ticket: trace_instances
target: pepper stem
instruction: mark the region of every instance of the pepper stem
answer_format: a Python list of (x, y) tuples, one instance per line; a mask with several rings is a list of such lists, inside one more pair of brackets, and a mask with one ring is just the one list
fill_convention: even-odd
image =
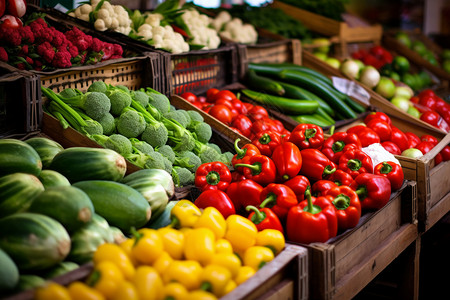
[(212, 284), (210, 282), (204, 281), (206, 282), (202, 282), (202, 285), (201, 283), (200, 289), (206, 291), (211, 292), (212, 288)]
[(220, 174), (218, 172), (214, 171), (210, 171), (206, 176), (206, 180), (209, 185), (217, 185), (220, 181)]
[(264, 145), (268, 144), (269, 142), (270, 144), (271, 139), (270, 135), (266, 133), (265, 133), (259, 138), (259, 142)]
[(334, 198), (333, 202), (332, 202), (336, 209), (343, 210), (344, 210), (350, 206), (350, 197), (344, 194), (339, 194)]
[(265, 213), (260, 211), (257, 207), (251, 205), (247, 205), (249, 206), (246, 206), (246, 211), (253, 211), (254, 213), (255, 214), (251, 217), (251, 221), (256, 225), (261, 223), (266, 218), (266, 214)]
[(362, 164), (362, 162), (358, 159), (350, 159), (349, 161), (348, 159), (347, 165), (350, 170), (357, 171), (361, 168)]
[(136, 245), (143, 236), (143, 234), (139, 233), (133, 226), (130, 230), (130, 231), (132, 235), (135, 239), (134, 245)]
[(239, 148), (238, 144), (240, 140), (241, 139), (237, 138), (234, 143), (234, 147), (237, 154), (236, 158), (238, 159), (242, 159), (246, 154), (247, 150), (247, 148), (245, 149)]
[(260, 162), (256, 162), (252, 164), (235, 164), (235, 168), (241, 167), (245, 167), (250, 169), (252, 173), (252, 175), (258, 175), (262, 170), (262, 164)]
[(393, 169), (391, 165), (390, 164), (386, 162), (382, 162), (383, 165), (382, 166), (380, 170), (380, 173), (383, 174), (389, 174), (392, 170)]
[(332, 149), (334, 153), (341, 152), (345, 146), (345, 143), (342, 141), (337, 141), (333, 143), (332, 148)]
[(101, 276), (101, 272), (97, 270), (94, 270), (89, 276), (86, 281), (86, 284), (91, 287), (95, 286), (98, 281), (100, 280)]
[(331, 168), (330, 164), (329, 166), (328, 164), (324, 169), (323, 173), (322, 174), (322, 178), (326, 178), (328, 176), (332, 174), (336, 171), (336, 168)]
[(310, 140), (309, 139), (314, 137), (316, 135), (317, 131), (315, 128), (310, 128), (305, 130), (305, 136), (306, 140)]
[(364, 186), (360, 185), (356, 190), (357, 191), (355, 191), (358, 196), (360, 201), (364, 200), (367, 196), (367, 188)]
[(332, 135), (334, 134), (335, 130), (335, 125), (332, 125), (329, 130), (329, 134)]
[(308, 212), (312, 214), (316, 214), (321, 212), (322, 210), (319, 206), (315, 205), (313, 205), (310, 190), (307, 189), (305, 192), (305, 196), (308, 204), (303, 209), (303, 211)]
[(262, 208), (266, 207), (270, 208), (274, 206), (276, 203), (277, 198), (276, 194), (272, 193), (269, 193), (264, 201), (261, 202), (260, 207)]

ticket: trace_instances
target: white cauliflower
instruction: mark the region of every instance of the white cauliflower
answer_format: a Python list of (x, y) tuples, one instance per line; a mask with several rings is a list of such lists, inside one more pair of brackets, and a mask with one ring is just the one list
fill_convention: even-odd
[(197, 10), (193, 9), (187, 9), (189, 10), (184, 10), (181, 16), (184, 22), (188, 28), (192, 39), (192, 43), (195, 44), (204, 45), (204, 49), (216, 49), (220, 44), (220, 39), (215, 29), (209, 27), (213, 19), (204, 14), (200, 14)]
[(221, 37), (227, 39), (237, 42), (247, 44), (252, 44), (256, 43), (258, 36), (257, 32), (252, 24), (244, 24), (241, 19), (237, 18), (231, 19), (231, 15), (226, 11), (222, 11), (211, 23), (215, 29), (219, 33)]
[[(159, 17), (156, 17), (158, 21), (158, 25), (154, 26), (148, 23), (145, 23), (138, 28), (137, 34), (142, 37), (143, 41), (152, 41), (155, 48), (160, 49), (164, 49), (172, 53), (180, 53), (184, 52), (189, 51), (189, 46), (184, 40), (181, 34), (174, 32), (172, 27), (167, 25), (163, 27), (159, 25)], [(150, 22), (156, 23), (155, 18)]]

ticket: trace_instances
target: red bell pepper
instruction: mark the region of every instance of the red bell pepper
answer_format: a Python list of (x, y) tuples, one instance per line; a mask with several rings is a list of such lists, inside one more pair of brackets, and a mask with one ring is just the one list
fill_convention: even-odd
[(290, 209), (287, 216), (286, 227), (286, 233), (289, 240), (293, 242), (307, 244), (315, 242), (325, 242), (331, 238), (336, 236), (338, 227), (338, 223), (335, 209), (331, 202), (324, 197), (312, 198), (308, 190), (306, 193), (306, 199)]
[(421, 140), (416, 134), (415, 134), (411, 132), (404, 132), (407, 137), (408, 141), (408, 150), (409, 148), (413, 148), (422, 141)]
[(394, 191), (400, 189), (403, 184), (404, 178), (404, 174), (401, 165), (391, 161), (386, 161), (380, 163), (375, 166), (374, 170), (374, 174), (384, 176), (388, 178), (391, 184), (391, 189)]
[(381, 143), (381, 144), (385, 150), (392, 154), (396, 155), (400, 155), (402, 151), (400, 149), (396, 144), (390, 141), (385, 141)]
[(279, 218), (270, 208), (262, 208), (258, 209), (257, 207), (249, 205), (246, 208), (247, 211), (253, 211), (249, 214), (248, 219), (254, 223), (259, 231), (266, 229), (274, 229), (279, 231), (284, 234), (284, 230)]
[(318, 180), (320, 181), (316, 181), (311, 187), (311, 192), (312, 196), (317, 197), (326, 195), (328, 190), (336, 186), (337, 186), (333, 181), (327, 180)]
[(415, 148), (420, 150), (424, 155), (430, 151), (430, 150), (434, 148), (434, 144), (430, 142), (421, 141), (418, 145), (417, 144)]
[(380, 138), (377, 133), (370, 128), (366, 127), (366, 128), (360, 130), (356, 133), (358, 136), (361, 142), (362, 147), (366, 147), (374, 143), (380, 143)]
[(434, 160), (435, 166), (441, 163), (442, 161), (443, 163), (443, 158), (441, 153), (438, 153), (434, 158)]
[(366, 124), (368, 128), (370, 128), (374, 131), (376, 132), (379, 137), (381, 142), (389, 140), (391, 133), (391, 126), (385, 121), (381, 119), (372, 119)]
[(241, 181), (246, 179), (244, 175), (241, 173), (236, 171), (232, 171), (234, 172), (231, 172), (232, 182), (234, 182)]
[(300, 151), (298, 147), (294, 143), (288, 142), (283, 142), (274, 149), (271, 158), (276, 166), (277, 173), (282, 181), (285, 181), (298, 175), (302, 165), (302, 159)]
[(276, 178), (276, 168), (274, 163), (270, 157), (263, 155), (255, 155), (250, 157), (247, 164), (236, 164), (235, 167), (244, 167), (244, 176), (249, 179), (251, 179), (260, 184), (264, 186), (274, 182)]
[(253, 122), (259, 119), (269, 116), (267, 110), (263, 107), (259, 105), (254, 105), (249, 109), (247, 114), (249, 117)]
[(195, 186), (203, 191), (211, 189), (217, 189), (225, 192), (231, 182), (231, 173), (227, 166), (221, 162), (211, 162), (209, 163), (205, 163), (199, 166), (196, 171), (195, 176)]
[(352, 178), (356, 178), (359, 174), (364, 173), (373, 173), (373, 166), (371, 157), (364, 152), (360, 149), (352, 149), (347, 151), (342, 155), (340, 159), (338, 168), (346, 172), (352, 176)]
[(234, 146), (236, 153), (233, 157), (231, 161), (232, 166), (236, 169), (235, 170), (241, 173), (243, 172), (243, 168), (236, 168), (235, 165), (239, 163), (247, 163), (248, 159), (253, 156), (256, 155), (260, 155), (260, 151), (259, 150), (255, 145), (251, 144), (246, 144), (241, 148), (239, 148), (238, 144), (240, 140), (241, 139), (236, 139), (234, 145)]
[(328, 179), (330, 175), (334, 173), (337, 169), (332, 167), (331, 162), (322, 152), (316, 149), (308, 148), (310, 149), (305, 149), (301, 150), (302, 160), (302, 167), (299, 173), (305, 176), (312, 181), (317, 181), (323, 179)]
[(446, 145), (440, 152), (442, 156), (443, 161), (447, 161), (450, 160), (450, 146)]
[(421, 142), (422, 141), (429, 142), (433, 144), (434, 144), (435, 147), (439, 142), (439, 140), (435, 137), (431, 135), (427, 134), (425, 134), (420, 137)]
[(391, 187), (389, 179), (386, 177), (369, 173), (364, 173), (357, 176), (354, 182), (349, 186), (355, 191), (359, 198), (363, 210), (376, 210), (381, 208), (387, 204), (390, 198), (391, 192)]
[(214, 207), (222, 214), (225, 219), (232, 214), (237, 214), (233, 203), (229, 197), (226, 193), (220, 190), (204, 190), (194, 202), (195, 205), (199, 208), (205, 208), (210, 206)]
[(377, 112), (372, 112), (367, 115), (364, 119), (364, 123), (367, 124), (372, 120), (375, 119), (380, 119), (384, 121), (390, 125), (392, 124), (390, 117), (384, 113), (379, 111)]
[(283, 183), (285, 185), (289, 187), (293, 190), (296, 195), (298, 202), (303, 201), (304, 199), (305, 194), (306, 190), (311, 188), (311, 185), (307, 177), (306, 177), (302, 175), (298, 175)]
[(360, 219), (361, 215), (361, 204), (359, 200), (358, 196), (355, 191), (348, 186), (342, 185), (344, 186), (337, 186), (330, 189), (324, 197), (330, 201), (335, 207), (338, 221), (338, 230), (344, 230), (355, 227), (358, 223)]
[(252, 131), (251, 130), (253, 122), (246, 116), (242, 114), (238, 114), (232, 121), (231, 123), (231, 127), (233, 127), (239, 130), (245, 137), (249, 137), (251, 135)]
[(334, 182), (337, 186), (341, 186), (343, 185), (350, 186), (350, 185), (354, 180), (352, 176), (343, 170), (337, 169), (332, 175), (330, 178), (330, 180)]
[(272, 183), (265, 187), (262, 191), (260, 195), (261, 205), (260, 203), (260, 208), (266, 207), (271, 208), (274, 213), (278, 216), (281, 221), (284, 221), (288, 212), (290, 208), (298, 204), (297, 198), (294, 192), (288, 186), (281, 184)]
[(431, 111), (426, 111), (421, 114), (420, 119), (421, 120), (432, 125), (436, 127), (438, 127), (438, 123), (440, 118), (440, 116), (437, 112), (433, 111), (429, 110)]
[(317, 149), (321, 147), (324, 142), (324, 138), (323, 129), (319, 126), (312, 124), (298, 124), (291, 132), (289, 139), (289, 141), (297, 145), (300, 150), (309, 148), (313, 148)]
[(366, 128), (367, 128), (367, 126), (363, 124), (359, 124), (361, 125), (356, 125), (349, 128), (346, 132), (349, 133), (353, 133), (358, 134), (358, 132)]
[(274, 149), (280, 144), (281, 144), (281, 139), (280, 134), (271, 130), (264, 130), (257, 133), (252, 141), (252, 144), (256, 146), (260, 151), (261, 155), (265, 155), (270, 157), (272, 154)]
[(358, 136), (354, 133), (342, 132), (336, 132), (329, 138), (324, 142), (321, 152), (327, 156), (333, 163), (338, 163), (341, 155), (345, 152), (350, 149), (361, 149), (362, 147), (361, 143)]
[(254, 181), (249, 179), (246, 179), (241, 181), (237, 181), (230, 184), (226, 192), (229, 197), (233, 203), (237, 212), (241, 212), (245, 210), (246, 206), (250, 205), (259, 207), (260, 203), (261, 203), (260, 199), (260, 195), (263, 189), (263, 187), (259, 184)]

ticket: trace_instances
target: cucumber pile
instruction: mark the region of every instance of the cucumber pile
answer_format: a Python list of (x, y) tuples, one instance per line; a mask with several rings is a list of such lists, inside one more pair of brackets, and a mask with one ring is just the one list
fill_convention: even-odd
[(307, 67), (293, 64), (276, 64), (250, 63), (248, 71), (246, 75), (245, 81), (249, 89), (243, 89), (243, 94), (252, 100), (262, 104), (276, 109), (300, 123), (311, 123), (324, 127), (334, 125), (337, 120), (354, 119), (367, 109), (336, 89), (329, 78)]
[(104, 243), (120, 243), (133, 228), (140, 228), (159, 218), (163, 213), (170, 199), (174, 194), (174, 186), (171, 175), (164, 170), (148, 169), (126, 175), (126, 163), (124, 158), (116, 152), (109, 149), (78, 147), (64, 149), (58, 142), (42, 137), (33, 137), (25, 141), (13, 139), (0, 139), (0, 266), (0, 294), (6, 295), (37, 287), (47, 280), (75, 269), (80, 265), (91, 261), (96, 248)]

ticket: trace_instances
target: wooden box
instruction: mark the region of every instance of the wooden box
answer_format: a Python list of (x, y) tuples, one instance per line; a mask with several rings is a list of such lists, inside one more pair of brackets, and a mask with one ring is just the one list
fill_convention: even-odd
[[(324, 243), (313, 243), (305, 245), (309, 250), (308, 254), (310, 267), (309, 279), (310, 287), (310, 299), (351, 299), (356, 295), (400, 254), (418, 238), (418, 232), (416, 214), (416, 202), (417, 198), (416, 189), (416, 183), (412, 181), (405, 181), (403, 187), (392, 194), (389, 202), (382, 208), (377, 211), (363, 214), (358, 225), (354, 228), (348, 230)], [(414, 272), (418, 272), (417, 268)]]

